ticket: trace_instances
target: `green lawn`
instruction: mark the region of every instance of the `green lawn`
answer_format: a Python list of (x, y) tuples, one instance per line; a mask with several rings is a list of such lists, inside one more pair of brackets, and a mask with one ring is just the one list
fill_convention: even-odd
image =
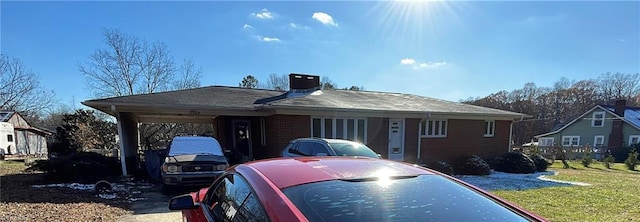
[(546, 218), (551, 221), (640, 221), (640, 172), (627, 170), (623, 163), (615, 163), (611, 169), (607, 169), (600, 163), (592, 164), (589, 168), (585, 168), (578, 162), (571, 162), (570, 165), (578, 169), (562, 169), (562, 164), (558, 160), (548, 169), (560, 173), (555, 176), (549, 176), (553, 179), (588, 183), (592, 186), (570, 186), (552, 187), (519, 191), (494, 191), (493, 193), (520, 206)]

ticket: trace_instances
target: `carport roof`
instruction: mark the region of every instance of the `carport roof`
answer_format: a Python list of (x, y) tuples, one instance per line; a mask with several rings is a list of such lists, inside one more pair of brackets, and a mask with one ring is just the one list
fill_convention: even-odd
[(89, 100), (82, 103), (86, 105), (114, 115), (112, 106), (116, 106), (120, 112), (130, 112), (142, 115), (190, 115), (196, 109), (198, 115), (202, 114), (210, 117), (218, 115), (269, 115), (275, 113), (279, 110), (297, 110), (307, 112), (330, 111), (355, 113), (359, 112), (370, 113), (390, 113), (413, 114), (413, 116), (422, 116), (426, 114), (442, 114), (476, 116), (493, 116), (507, 118), (516, 118), (527, 117), (527, 115), (518, 113), (425, 97), (409, 94), (382, 92), (339, 90), (325, 90), (290, 92), (222, 86), (211, 86), (192, 89), (146, 94)]
[(212, 107), (242, 109), (253, 109), (253, 104), (256, 100), (267, 97), (271, 97), (283, 94), (283, 92), (268, 90), (218, 86), (203, 87), (191, 89), (144, 94), (97, 99), (85, 101), (84, 104), (90, 106), (95, 104), (138, 105), (165, 106), (175, 106)]

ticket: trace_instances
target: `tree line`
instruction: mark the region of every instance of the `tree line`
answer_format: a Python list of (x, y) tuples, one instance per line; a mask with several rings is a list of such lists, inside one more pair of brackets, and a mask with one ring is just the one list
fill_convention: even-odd
[(573, 81), (563, 77), (556, 81), (552, 87), (539, 87), (533, 82), (526, 83), (523, 88), (507, 91), (500, 91), (481, 98), (469, 98), (462, 101), (464, 103), (521, 113), (530, 115), (533, 117), (516, 121), (513, 126), (513, 139), (515, 144), (520, 144), (528, 142), (536, 135), (548, 132), (569, 122), (578, 117), (597, 105), (614, 105), (616, 100), (623, 99), (627, 101), (627, 106), (640, 106), (640, 74), (613, 73), (609, 72), (601, 74), (598, 78)]

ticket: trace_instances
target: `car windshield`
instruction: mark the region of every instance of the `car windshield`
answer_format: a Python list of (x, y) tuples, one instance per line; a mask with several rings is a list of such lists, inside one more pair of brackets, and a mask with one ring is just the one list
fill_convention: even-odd
[(169, 156), (180, 155), (211, 155), (224, 156), (220, 145), (215, 139), (207, 137), (176, 137), (172, 142), (169, 151)]
[(351, 142), (330, 142), (329, 144), (335, 151), (337, 156), (363, 156), (375, 158), (378, 158), (377, 154), (370, 149), (370, 148), (365, 145), (357, 143)]
[(529, 220), (481, 194), (471, 190), (457, 183), (438, 175), (423, 175), (419, 176), (401, 179), (379, 180), (337, 180), (312, 183), (286, 188), (282, 191), (310, 221), (529, 221)]

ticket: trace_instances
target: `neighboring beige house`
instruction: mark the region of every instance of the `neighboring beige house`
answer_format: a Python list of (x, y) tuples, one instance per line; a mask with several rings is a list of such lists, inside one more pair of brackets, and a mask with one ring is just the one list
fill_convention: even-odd
[(13, 143), (7, 147), (1, 147), (5, 152), (6, 154), (13, 155), (48, 155), (47, 138), (53, 133), (34, 127), (32, 127), (19, 113), (10, 111), (0, 111), (0, 122), (9, 123), (13, 125), (14, 131), (12, 138)]

